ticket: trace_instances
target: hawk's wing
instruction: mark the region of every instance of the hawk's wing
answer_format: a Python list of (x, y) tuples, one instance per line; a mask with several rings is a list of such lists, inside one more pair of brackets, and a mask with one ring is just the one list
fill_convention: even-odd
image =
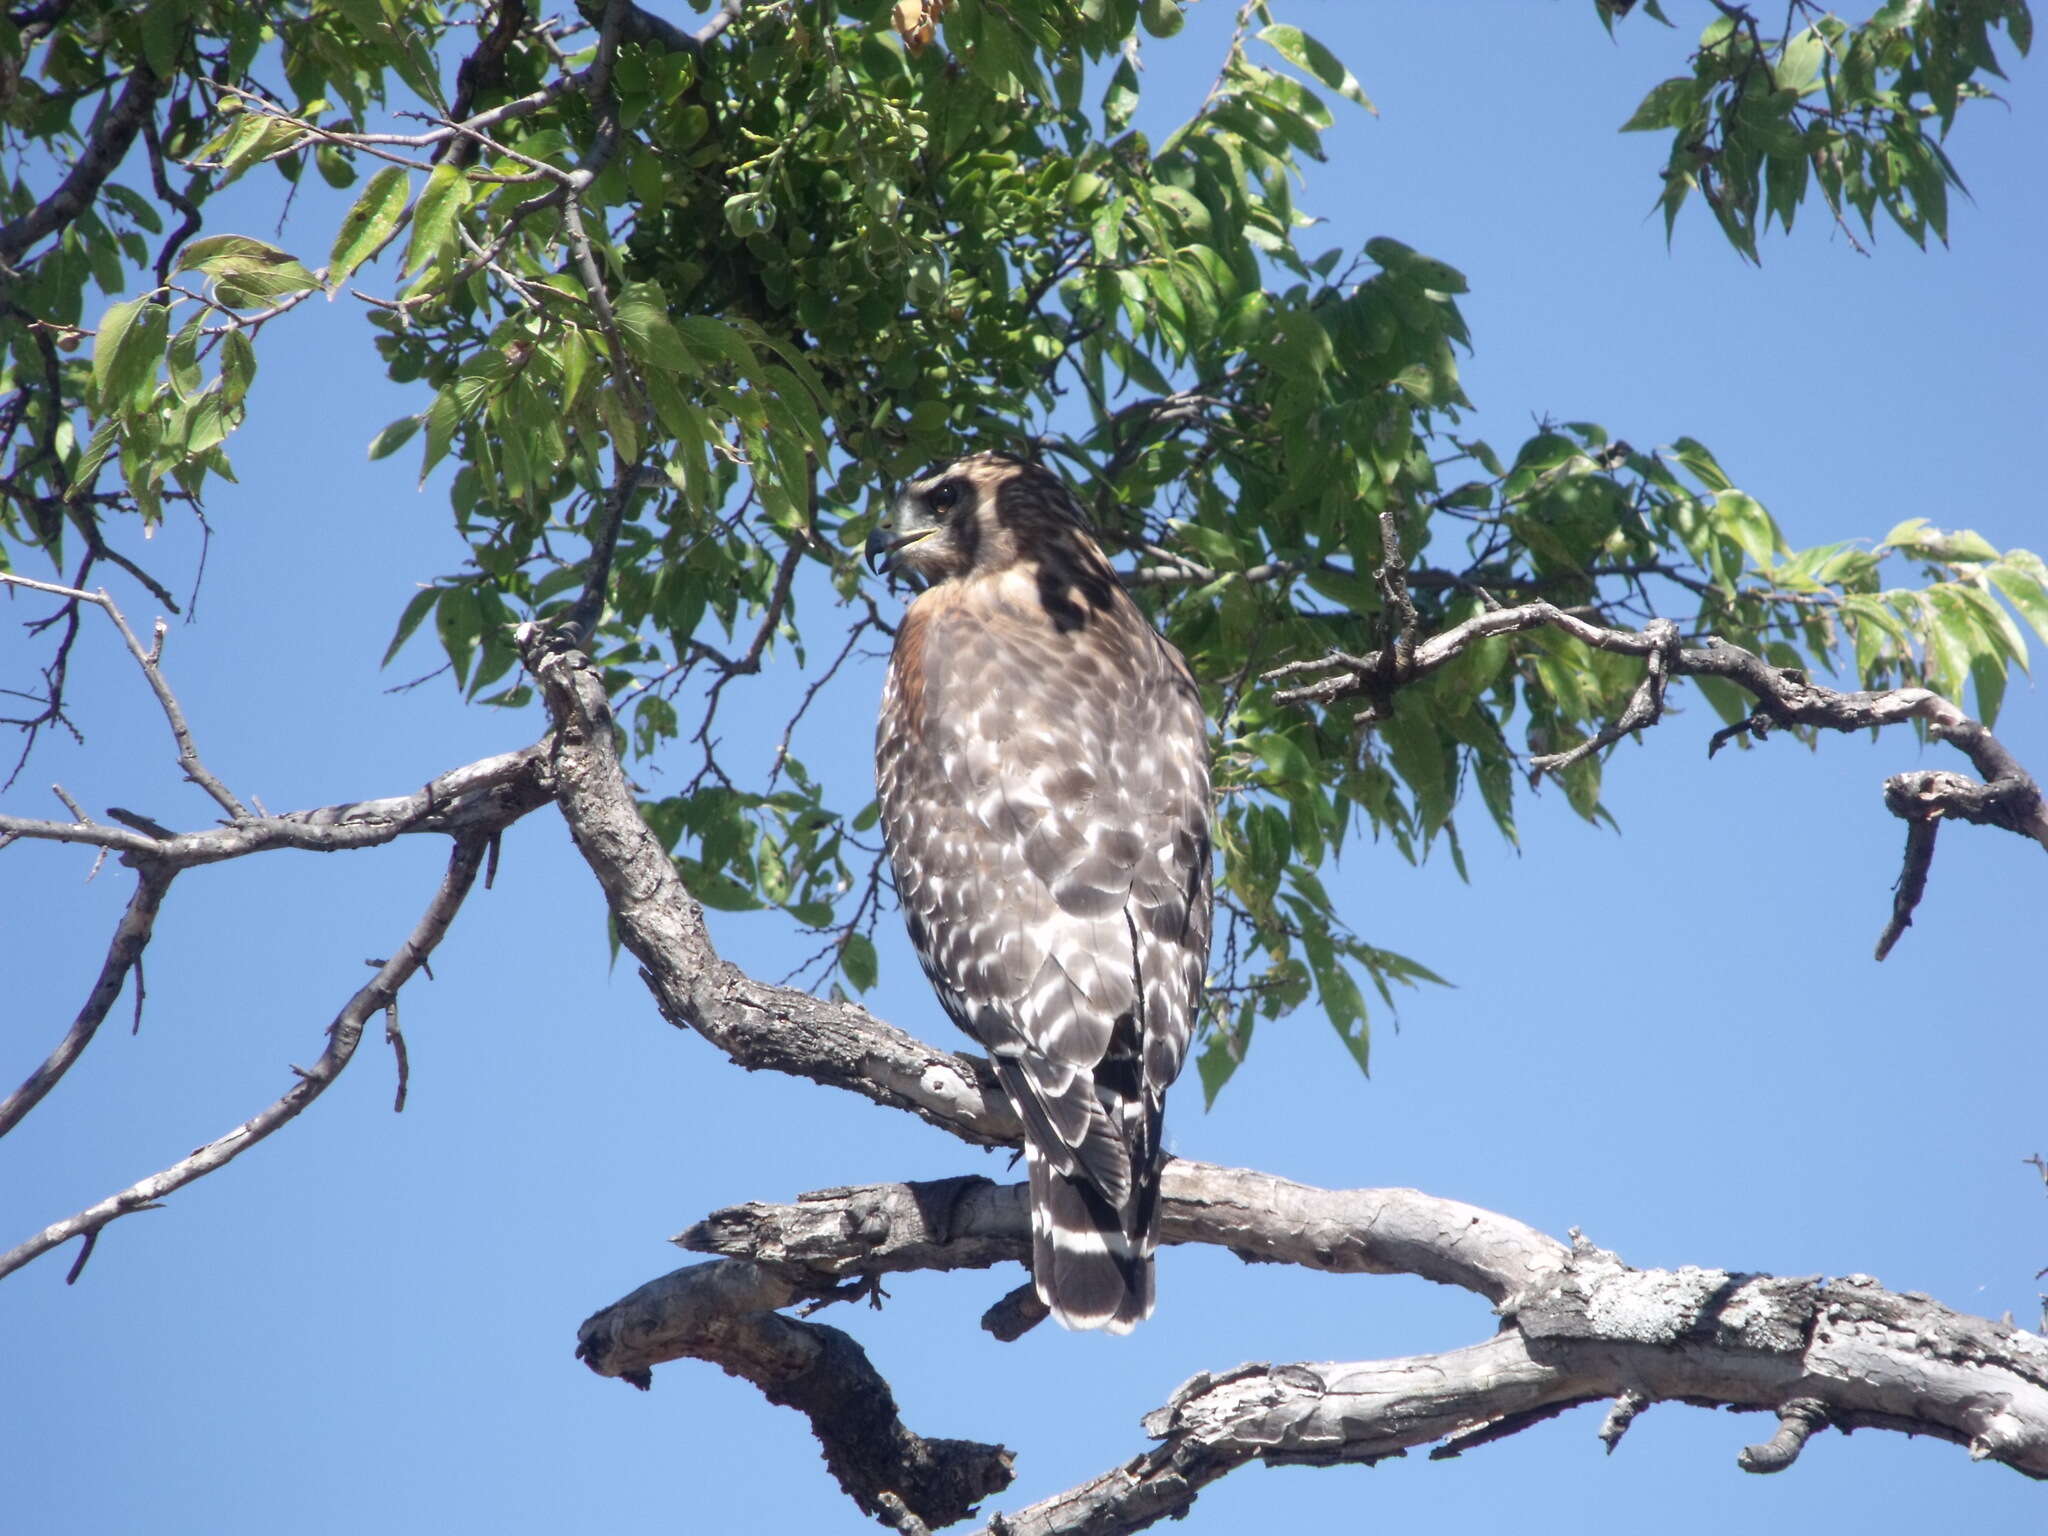
[[(1186, 666), (1121, 593), (1082, 624), (1060, 629), (1037, 603), (1005, 604), (998, 589), (936, 589), (913, 605), (893, 656), (878, 738), (878, 783), (885, 828), (911, 939), (949, 1014), (988, 1049), (1030, 1132), (1036, 1221), (1069, 1232), (1045, 1231), (1038, 1283), (1064, 1321), (1128, 1326), (1150, 1311), (1149, 1255), (1155, 1226), (1161, 1102), (1187, 1051), (1208, 957), (1210, 853), (1206, 724)], [(1107, 1297), (1083, 1275), (1062, 1286), (1046, 1270), (1083, 1257), (1107, 1249), (1128, 1280)]]

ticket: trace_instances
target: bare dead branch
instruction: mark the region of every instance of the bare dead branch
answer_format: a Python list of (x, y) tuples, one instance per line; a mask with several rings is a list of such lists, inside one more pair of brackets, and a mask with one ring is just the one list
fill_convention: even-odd
[(1659, 617), (1645, 625), (1644, 633), (1658, 638), (1661, 645), (1647, 654), (1645, 672), (1622, 715), (1607, 723), (1592, 738), (1562, 753), (1538, 755), (1528, 759), (1535, 772), (1556, 772), (1621, 740), (1625, 735), (1656, 724), (1661, 719), (1671, 655), (1679, 649), (1679, 631), (1673, 622)]
[(130, 971), (136, 971), (139, 1009), (141, 956), (151, 937), (157, 912), (176, 872), (174, 868), (151, 861), (142, 863), (136, 889), (116, 928), (98, 977), (70, 1028), (49, 1056), (0, 1106), (0, 1137), (4, 1135), (41, 1101), (77, 1060), (118, 998)]
[[(1769, 1410), (1811, 1428), (1814, 1412), (1844, 1428), (1874, 1427), (1933, 1436), (1968, 1446), (1973, 1459), (1997, 1459), (2032, 1477), (2048, 1477), (2048, 1346), (2021, 1331), (1957, 1315), (1923, 1299), (1894, 1295), (1859, 1277), (1829, 1283), (1693, 1271), (1634, 1271), (1583, 1245), (1554, 1287), (1528, 1300), (1498, 1337), (1464, 1350), (1383, 1362), (1245, 1367), (1192, 1379), (1144, 1425), (1161, 1444), (1099, 1478), (989, 1524), (987, 1535), (1120, 1534), (1185, 1511), (1205, 1484), (1250, 1461), (1305, 1465), (1373, 1462), (1436, 1441), (1470, 1446), (1531, 1425), (1575, 1403), (1611, 1396)], [(1989, 1349), (1973, 1370), (1943, 1352), (1966, 1338)]]
[(1875, 948), (1875, 960), (1882, 962), (1911, 923), (1913, 914), (1925, 890), (1940, 823), (1934, 815), (1909, 820), (1903, 864), (1895, 889), (1893, 912)]
[(1050, 1310), (1038, 1296), (1034, 1283), (1027, 1281), (1002, 1297), (985, 1312), (979, 1325), (1000, 1342), (1014, 1342), (1050, 1316)]
[[(235, 824), (176, 834), (130, 812), (120, 813), (132, 827), (52, 822), (0, 814), (0, 835), (97, 846), (180, 870), (281, 848), (332, 853), (378, 846), (408, 834), (499, 829), (548, 801), (552, 792), (546, 773), (547, 747), (539, 744), (513, 752), (498, 754), (449, 771), (411, 794), (340, 804), (275, 815), (250, 815)], [(131, 829), (137, 821), (155, 830), (148, 832)]]
[[(386, 1041), (393, 1049), (396, 1072), (396, 1082), (393, 1106), (394, 1113), (402, 1113), (405, 1107), (409, 1088), (409, 1055), (405, 1039), (400, 1028), (398, 1003), (395, 996), (385, 1010)], [(489, 846), (495, 850), (496, 841), (494, 837)], [(431, 972), (427, 971), (428, 976), (431, 981)]]
[(179, 1161), (46, 1228), (0, 1256), (0, 1278), (5, 1276), (75, 1236), (93, 1240), (111, 1222), (140, 1210), (154, 1208), (170, 1193), (220, 1168), (292, 1120), (322, 1094), (351, 1060), (368, 1018), (388, 1006), (446, 933), (481, 867), (489, 834), (473, 828), (457, 837), (444, 878), (405, 943), (345, 1005), (327, 1030), (328, 1044), (311, 1069), (294, 1069), (297, 1081), (271, 1105)]
[[(1475, 1347), (1411, 1359), (1339, 1364), (1252, 1365), (1191, 1380), (1145, 1424), (1160, 1446), (1080, 1487), (990, 1524), (992, 1533), (1126, 1532), (1186, 1510), (1205, 1484), (1250, 1461), (1315, 1465), (1373, 1461), (1429, 1445), (1451, 1456), (1521, 1431), (1583, 1401), (1615, 1400), (1600, 1435), (1611, 1446), (1650, 1402), (1713, 1404), (1780, 1415), (1779, 1437), (1737, 1457), (1747, 1470), (1776, 1470), (1823, 1423), (1938, 1436), (2034, 1477), (2048, 1478), (2048, 1342), (2008, 1325), (1961, 1315), (1917, 1294), (1892, 1294), (1865, 1277), (1789, 1280), (1711, 1270), (1636, 1270), (1582, 1239), (1569, 1247), (1507, 1218), (1407, 1190), (1318, 1191), (1252, 1172), (1179, 1161), (1167, 1166), (1162, 1239), (1226, 1245), (1244, 1256), (1342, 1272), (1410, 1273), (1463, 1286), (1494, 1300), (1502, 1332)], [(747, 1314), (842, 1290), (846, 1276), (983, 1267), (1028, 1253), (1028, 1215), (1020, 1188), (970, 1179), (823, 1191), (789, 1206), (745, 1206), (717, 1213), (683, 1235), (688, 1246), (735, 1256), (657, 1280), (585, 1322), (581, 1336), (594, 1369), (646, 1383), (653, 1364), (693, 1356), (732, 1366), (702, 1346), (704, 1291), (740, 1289), (720, 1310)]]
[(206, 791), (230, 816), (239, 819), (248, 816), (247, 809), (205, 765), (199, 756), (183, 712), (160, 667), (164, 630), (159, 624), (152, 649), (145, 650), (110, 595), (103, 588), (93, 593), (49, 584), (1, 571), (0, 582), (98, 606), (108, 615), (145, 676), (166, 717), (178, 749), (177, 760), (186, 777)]
[[(1543, 1281), (1567, 1260), (1566, 1246), (1520, 1223), (1469, 1205), (1405, 1189), (1324, 1190), (1249, 1170), (1174, 1158), (1163, 1171), (1160, 1239), (1165, 1244), (1201, 1243), (1225, 1247), (1248, 1261), (1287, 1263), (1331, 1273), (1411, 1274), (1470, 1290), (1499, 1305)], [(982, 1268), (1027, 1257), (1030, 1231), (1024, 1185), (970, 1178), (838, 1188), (806, 1194), (792, 1205), (749, 1204), (717, 1211), (673, 1239), (686, 1249), (755, 1261), (809, 1289), (823, 1289), (856, 1275)]]
[(1640, 1392), (1629, 1390), (1617, 1396), (1599, 1431), (1599, 1436), (1610, 1456), (1618, 1446), (1629, 1427), (1648, 1404), (1648, 1399)]
[(650, 1283), (583, 1323), (576, 1354), (594, 1371), (647, 1389), (651, 1363), (685, 1356), (704, 1359), (759, 1386), (770, 1400), (808, 1415), (834, 1477), (865, 1513), (880, 1513), (882, 1495), (894, 1492), (911, 1512), (932, 1526), (962, 1520), (980, 1500), (1010, 1484), (1014, 1458), (1000, 1446), (917, 1436), (902, 1424), (893, 1395), (860, 1346), (838, 1329), (781, 1316), (777, 1309), (806, 1298), (806, 1293), (771, 1270), (742, 1261), (720, 1260), (681, 1269)]
[(1769, 1442), (1745, 1447), (1737, 1457), (1742, 1470), (1760, 1474), (1774, 1473), (1790, 1466), (1813, 1433), (1827, 1424), (1828, 1414), (1826, 1404), (1815, 1398), (1795, 1398), (1779, 1407), (1779, 1429)]

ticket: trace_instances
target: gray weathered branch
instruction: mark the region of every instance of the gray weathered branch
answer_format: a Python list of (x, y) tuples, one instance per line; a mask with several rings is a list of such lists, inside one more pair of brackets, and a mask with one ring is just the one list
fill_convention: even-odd
[(0, 1105), (0, 1137), (8, 1133), (57, 1084), (87, 1046), (122, 991), (131, 970), (136, 968), (152, 935), (155, 919), (175, 871), (153, 863), (145, 863), (139, 872), (137, 886), (118, 924), (99, 974), (71, 1027), (43, 1063)]
[[(1712, 1270), (1636, 1270), (1582, 1239), (1568, 1246), (1510, 1219), (1410, 1190), (1319, 1190), (1252, 1172), (1178, 1160), (1166, 1170), (1162, 1239), (1225, 1245), (1245, 1258), (1350, 1273), (1409, 1273), (1470, 1289), (1494, 1301), (1500, 1333), (1469, 1349), (1392, 1361), (1255, 1365), (1195, 1377), (1144, 1424), (1158, 1445), (1086, 1484), (990, 1524), (989, 1535), (1130, 1532), (1186, 1510), (1205, 1484), (1248, 1462), (1318, 1465), (1373, 1461), (1425, 1446), (1450, 1456), (1520, 1431), (1582, 1402), (1615, 1401), (1602, 1435), (1611, 1442), (1648, 1403), (1679, 1402), (1775, 1413), (1781, 1428), (1767, 1443), (1740, 1448), (1736, 1461), (1747, 1471), (1782, 1470), (1819, 1427), (1878, 1428), (1945, 1439), (2034, 1477), (2048, 1478), (2048, 1342), (2021, 1329), (1959, 1314), (1922, 1295), (1890, 1293), (1870, 1278), (1785, 1279)], [(1028, 1214), (1021, 1187), (970, 1178), (820, 1191), (788, 1206), (748, 1205), (714, 1213), (677, 1239), (688, 1247), (730, 1256), (647, 1285), (584, 1323), (582, 1352), (600, 1372), (644, 1381), (654, 1363), (694, 1356), (733, 1368), (717, 1328), (756, 1328), (775, 1308), (815, 1297), (860, 1294), (887, 1272), (984, 1268), (1028, 1255)], [(908, 1507), (931, 1525), (943, 1523), (912, 1500)]]
[(80, 819), (64, 823), (0, 814), (0, 839), (23, 838), (97, 846), (179, 870), (283, 848), (330, 853), (374, 847), (414, 833), (460, 834), (474, 829), (499, 830), (551, 798), (545, 777), (545, 743), (475, 761), (441, 775), (414, 793), (271, 815), (248, 815), (224, 825), (193, 832), (155, 835), (134, 828)]
[[(0, 848), (19, 839), (81, 844), (117, 853), (138, 871), (138, 886), (113, 934), (98, 977), (73, 1023), (43, 1063), (0, 1105), (0, 1135), (6, 1134), (53, 1089), (89, 1044), (133, 972), (138, 974), (156, 917), (175, 875), (185, 869), (278, 848), (336, 851), (376, 846), (408, 833), (431, 832), (490, 840), (551, 796), (542, 744), (480, 760), (443, 774), (411, 794), (275, 815), (252, 813), (200, 760), (189, 724), (161, 666), (163, 626), (146, 651), (109, 594), (63, 587), (0, 571), (0, 585), (37, 591), (104, 610), (151, 687), (175, 740), (179, 767), (231, 818), (225, 824), (182, 835), (132, 811), (108, 810), (114, 822), (95, 821), (60, 787), (57, 792), (74, 817), (69, 823), (0, 814)], [(81, 1229), (96, 1235), (103, 1222)]]
[(268, 1107), (179, 1161), (46, 1228), (0, 1256), (0, 1278), (72, 1238), (82, 1236), (87, 1244), (71, 1274), (74, 1279), (101, 1231), (115, 1219), (158, 1206), (166, 1195), (220, 1168), (292, 1120), (324, 1092), (351, 1060), (367, 1019), (389, 1007), (404, 984), (424, 965), (452, 922), (488, 852), (495, 833), (474, 827), (457, 837), (446, 874), (426, 910), (398, 951), (380, 964), (372, 979), (351, 997), (328, 1028), (328, 1044), (310, 1069), (293, 1068), (298, 1081)]
[(618, 1377), (646, 1390), (651, 1364), (685, 1356), (704, 1359), (758, 1386), (772, 1402), (800, 1410), (810, 1419), (831, 1472), (864, 1513), (876, 1514), (891, 1493), (928, 1525), (947, 1525), (966, 1518), (980, 1501), (1010, 1485), (1014, 1458), (1004, 1448), (968, 1441), (921, 1438), (902, 1424), (892, 1393), (859, 1344), (841, 1330), (781, 1316), (777, 1310), (819, 1294), (771, 1269), (743, 1261), (721, 1260), (681, 1269), (644, 1286), (586, 1321), (580, 1331), (577, 1353), (597, 1374)]
[[(1248, 1261), (1287, 1263), (1331, 1273), (1410, 1274), (1473, 1291), (1498, 1305), (1507, 1303), (1565, 1263), (1567, 1247), (1522, 1223), (1466, 1204), (1406, 1189), (1325, 1190), (1254, 1171), (1174, 1158), (1162, 1175), (1161, 1241), (1168, 1244), (1201, 1243), (1226, 1247)], [(974, 1178), (831, 1189), (806, 1195), (793, 1205), (748, 1204), (715, 1212), (674, 1239), (689, 1250), (752, 1260), (821, 1290), (849, 1278), (904, 1271), (979, 1268), (1026, 1258), (1030, 1242), (1023, 1184), (1003, 1185)]]
[(518, 642), (556, 723), (553, 759), (558, 803), (586, 860), (604, 890), (621, 942), (635, 956), (665, 1018), (702, 1035), (744, 1068), (774, 1069), (852, 1091), (881, 1104), (908, 1111), (972, 1144), (1019, 1145), (1022, 1128), (984, 1060), (931, 1047), (856, 1006), (757, 981), (717, 955), (698, 904), (690, 897), (667, 854), (641, 817), (617, 755), (614, 718), (600, 677), (583, 654), (537, 624), (521, 628)]
[[(1265, 674), (1269, 681), (1315, 675), (1276, 694), (1277, 700), (1329, 707), (1355, 698), (1369, 701), (1364, 717), (1373, 717), (1395, 690), (1432, 672), (1482, 638), (1553, 627), (1594, 649), (1645, 658), (1647, 671), (1626, 712), (1583, 748), (1533, 761), (1538, 770), (1555, 770), (1660, 719), (1665, 675), (1713, 676), (1741, 688), (1758, 700), (1750, 719), (1719, 733), (1710, 741), (1710, 753), (1731, 737), (1746, 732), (1759, 737), (1772, 728), (1805, 727), (1851, 732), (1910, 721), (1922, 722), (1931, 736), (1961, 750), (1982, 777), (1981, 782), (1951, 771), (1917, 771), (1894, 776), (1885, 783), (1884, 804), (1912, 827), (1941, 817), (1999, 827), (2033, 839), (2048, 850), (2048, 807), (2036, 782), (2001, 742), (1954, 703), (1925, 688), (1839, 691), (1811, 683), (1802, 672), (1772, 665), (1748, 650), (1716, 640), (1703, 647), (1683, 647), (1668, 621), (1654, 620), (1641, 631), (1609, 627), (1541, 601), (1482, 613), (1417, 645), (1407, 657), (1390, 647), (1362, 655), (1339, 652), (1290, 662)], [(1881, 961), (1907, 925), (1924, 886), (1934, 840), (1922, 830), (1909, 835), (1905, 866), (1892, 916), (1877, 947)]]
[[(1636, 1411), (1654, 1400), (1711, 1403), (1848, 1427), (1879, 1427), (1946, 1438), (2033, 1476), (2048, 1477), (2048, 1342), (1863, 1280), (1784, 1280), (1703, 1270), (1635, 1271), (1587, 1243), (1569, 1247), (1510, 1219), (1409, 1191), (1320, 1191), (1248, 1171), (1173, 1161), (1163, 1179), (1162, 1238), (1227, 1246), (1245, 1257), (1344, 1273), (1417, 1273), (1485, 1295), (1502, 1321), (1498, 1336), (1464, 1351), (1397, 1362), (1253, 1366), (1193, 1380), (1146, 1424), (1160, 1445), (1098, 1479), (991, 1525), (1005, 1533), (1130, 1532), (1185, 1510), (1206, 1483), (1251, 1460), (1317, 1464), (1372, 1460), (1428, 1444), (1449, 1455), (1526, 1428), (1576, 1403), (1611, 1399)], [(772, 1067), (909, 1111), (972, 1144), (1013, 1142), (1017, 1124), (981, 1062), (924, 1045), (854, 1006), (828, 1003), (756, 982), (719, 957), (672, 862), (640, 818), (616, 754), (616, 731), (601, 681), (584, 656), (533, 626), (519, 640), (555, 720), (558, 803), (663, 1011), (750, 1068)], [(750, 1205), (719, 1212), (682, 1235), (685, 1246), (729, 1256), (653, 1282), (583, 1324), (580, 1353), (598, 1371), (644, 1383), (660, 1361), (701, 1357), (759, 1380), (758, 1352), (797, 1348), (776, 1310), (800, 1301), (871, 1294), (880, 1275), (907, 1270), (984, 1268), (1025, 1256), (1029, 1223), (1017, 1188), (969, 1178), (825, 1191), (786, 1206)], [(1913, 690), (1810, 704), (1859, 714), (1858, 724), (1924, 718), (1998, 770), (1995, 744), (1934, 694)], [(864, 1509), (894, 1509), (878, 1492), (899, 1495), (906, 1517), (935, 1527), (945, 1521), (892, 1481), (886, 1453), (864, 1479), (832, 1464)], [(1542, 610), (1481, 616), (1482, 633), (1582, 619)], [(1741, 1462), (1769, 1471), (1798, 1453), (1784, 1430)], [(991, 1327), (1008, 1338), (1031, 1324), (1012, 1294), (993, 1309)], [(1697, 670), (1739, 674), (1757, 658), (1711, 652)], [(1418, 674), (1452, 654), (1441, 636), (1415, 647)], [(1661, 633), (1637, 637), (1632, 653), (1686, 657)], [(807, 1406), (830, 1460), (842, 1424)], [(1791, 716), (1811, 702), (1765, 690)], [(1632, 1413), (1608, 1416), (1616, 1440)]]
[(1868, 1278), (1784, 1280), (1709, 1270), (1637, 1271), (1582, 1243), (1551, 1282), (1522, 1299), (1497, 1337), (1463, 1350), (1380, 1362), (1255, 1365), (1194, 1377), (1144, 1423), (1159, 1444), (1087, 1483), (989, 1524), (986, 1536), (1114, 1536), (1185, 1512), (1203, 1486), (1249, 1461), (1320, 1466), (1375, 1461), (1434, 1443), (1442, 1456), (1512, 1433), (1580, 1403), (1611, 1398), (1635, 1411), (1653, 1400), (1773, 1412), (1801, 1427), (1737, 1455), (1745, 1470), (1774, 1472), (1790, 1462), (1818, 1423), (1931, 1435), (2037, 1478), (2048, 1478), (2048, 1341), (2010, 1327), (1956, 1314), (1921, 1296), (1890, 1294)]

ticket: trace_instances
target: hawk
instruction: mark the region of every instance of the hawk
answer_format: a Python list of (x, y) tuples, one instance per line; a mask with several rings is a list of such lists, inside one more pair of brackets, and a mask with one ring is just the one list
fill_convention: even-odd
[(949, 1017), (985, 1048), (1026, 1129), (1035, 1291), (1063, 1326), (1126, 1332), (1153, 1311), (1163, 1097), (1183, 1065), (1206, 973), (1211, 917), (1208, 727), (1195, 683), (1182, 656), (1153, 629), (1120, 585), (1066, 486), (1048, 469), (1005, 453), (975, 453), (912, 482), (868, 541), (868, 556), (922, 584), (897, 633), (877, 727), (877, 781), (882, 825), (911, 942)]

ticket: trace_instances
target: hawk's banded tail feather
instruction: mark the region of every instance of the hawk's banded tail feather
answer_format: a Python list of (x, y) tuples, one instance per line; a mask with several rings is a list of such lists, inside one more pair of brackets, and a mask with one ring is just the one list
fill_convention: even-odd
[(1057, 1322), (1070, 1329), (1100, 1329), (1125, 1334), (1153, 1313), (1155, 1299), (1157, 1172), (1139, 1173), (1141, 1187), (1131, 1209), (1120, 1213), (1083, 1174), (1065, 1176), (1028, 1146), (1033, 1275), (1036, 1292)]

